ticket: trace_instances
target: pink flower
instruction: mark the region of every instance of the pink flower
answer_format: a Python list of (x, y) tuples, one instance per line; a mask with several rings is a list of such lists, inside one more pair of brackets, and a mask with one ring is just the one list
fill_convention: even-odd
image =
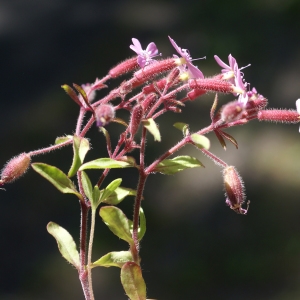
[(143, 50), (140, 43), (136, 38), (132, 38), (132, 41), (133, 45), (130, 45), (130, 49), (131, 49), (138, 54), (138, 56), (137, 61), (140, 67), (142, 68), (152, 62), (153, 62), (152, 56), (153, 57), (157, 56), (158, 52), (158, 50), (154, 42), (152, 42), (147, 46), (146, 50)]
[(238, 102), (243, 103), (245, 106), (248, 101), (248, 95), (246, 90), (247, 84), (248, 83), (245, 83), (243, 78), (243, 74), (240, 70), (244, 68), (239, 69), (235, 58), (230, 54), (228, 57), (229, 63), (229, 65), (225, 64), (216, 54), (214, 57), (217, 63), (223, 68), (221, 71), (223, 74), (223, 78), (221, 79), (227, 80), (233, 84), (234, 84), (235, 88), (235, 92), (234, 94), (235, 96), (239, 95)]
[[(187, 49), (183, 49), (179, 47), (173, 39), (169, 36), (170, 41), (172, 45), (181, 57), (182, 57), (183, 61), (181, 59), (179, 68), (182, 74), (183, 73), (187, 73), (187, 75), (188, 79), (195, 78), (204, 78), (204, 76), (202, 72), (195, 66), (192, 63), (192, 57), (191, 57), (189, 52)], [(174, 56), (175, 58), (179, 58), (175, 55)]]

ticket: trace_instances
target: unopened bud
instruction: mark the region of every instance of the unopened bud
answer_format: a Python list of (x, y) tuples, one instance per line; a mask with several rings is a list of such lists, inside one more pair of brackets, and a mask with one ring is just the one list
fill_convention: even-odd
[(207, 91), (219, 92), (224, 93), (232, 93), (233, 91), (233, 85), (229, 82), (227, 81), (214, 78), (200, 78), (198, 79), (193, 79), (189, 80), (189, 85), (190, 89), (199, 89)]
[(109, 104), (101, 104), (103, 105), (99, 105), (95, 110), (96, 125), (99, 127), (103, 127), (109, 123), (114, 117), (115, 115), (115, 111), (113, 106)]
[(157, 99), (157, 95), (153, 93), (150, 94), (143, 100), (141, 104), (145, 113), (147, 113), (153, 106), (156, 103)]
[(113, 78), (115, 78), (122, 75), (134, 70), (135, 69), (138, 67), (137, 58), (138, 57), (133, 57), (122, 62), (113, 68), (109, 71), (109, 75)]
[(131, 116), (129, 127), (130, 134), (133, 136), (135, 135), (138, 130), (140, 124), (143, 117), (144, 111), (142, 106), (138, 104), (138, 105), (135, 106), (132, 111)]
[(287, 123), (298, 123), (300, 120), (300, 116), (298, 112), (294, 110), (278, 110), (273, 109), (271, 110), (263, 110), (259, 111), (257, 116), (259, 121), (269, 121)]
[(189, 99), (190, 100), (192, 101), (204, 94), (207, 92), (204, 90), (199, 89), (195, 89), (187, 93), (187, 95)]
[(227, 123), (231, 122), (236, 121), (243, 118), (244, 116), (245, 111), (244, 104), (240, 102), (236, 101), (232, 101), (224, 105), (221, 110), (221, 119), (222, 121)]
[(0, 185), (4, 185), (3, 184), (12, 182), (22, 176), (26, 172), (29, 167), (31, 160), (30, 156), (26, 153), (22, 153), (14, 157), (9, 161), (7, 163), (2, 170), (1, 175)]
[(223, 176), (226, 200), (226, 204), (233, 210), (237, 213), (242, 214), (247, 214), (249, 204), (249, 200), (247, 204), (247, 209), (243, 209), (242, 206), (245, 200), (244, 185), (242, 180), (236, 169), (232, 166), (227, 166), (227, 167), (223, 169)]

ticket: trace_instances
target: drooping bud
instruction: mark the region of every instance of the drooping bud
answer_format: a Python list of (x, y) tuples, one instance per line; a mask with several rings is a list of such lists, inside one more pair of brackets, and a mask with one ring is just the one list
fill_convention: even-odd
[(138, 67), (139, 66), (137, 62), (137, 57), (133, 57), (131, 58), (126, 60), (122, 62), (113, 68), (109, 71), (109, 75), (113, 78), (115, 78), (122, 75), (132, 71)]
[(26, 172), (29, 167), (31, 160), (31, 158), (29, 154), (25, 153), (22, 153), (17, 156), (14, 157), (10, 160), (7, 163), (2, 170), (1, 174), (0, 185), (5, 185), (3, 184), (8, 183), (12, 182), (22, 176)]
[(294, 110), (284, 110), (272, 109), (270, 110), (262, 110), (258, 112), (257, 116), (259, 121), (269, 121), (287, 123), (292, 123), (294, 124), (299, 122), (300, 120), (300, 116), (298, 112)]
[(236, 101), (233, 101), (226, 104), (222, 107), (220, 116), (222, 121), (227, 123), (239, 120), (243, 118), (245, 113), (245, 111), (244, 104), (240, 102)]
[(234, 87), (231, 83), (227, 81), (214, 78), (201, 78), (197, 79), (190, 79), (189, 81), (189, 85), (190, 89), (198, 89), (208, 91), (226, 93), (233, 93), (234, 91)]
[(129, 131), (132, 136), (134, 136), (138, 130), (140, 124), (143, 117), (144, 113), (143, 107), (139, 104), (137, 104), (133, 109), (131, 115), (131, 117), (129, 127)]
[(246, 210), (242, 208), (242, 206), (245, 201), (244, 185), (242, 180), (236, 169), (232, 166), (227, 166), (227, 167), (223, 169), (223, 176), (226, 200), (226, 204), (233, 210), (237, 213), (240, 214), (247, 214), (248, 209), (249, 205), (249, 201), (248, 201)]
[(144, 94), (149, 94), (153, 92), (157, 92), (157, 89), (162, 90), (164, 89), (167, 83), (167, 79), (165, 78), (161, 78), (163, 79), (154, 82), (144, 87), (143, 88), (142, 90)]
[(100, 104), (95, 110), (96, 125), (99, 127), (103, 127), (109, 123), (115, 116), (115, 111), (113, 106), (109, 104)]

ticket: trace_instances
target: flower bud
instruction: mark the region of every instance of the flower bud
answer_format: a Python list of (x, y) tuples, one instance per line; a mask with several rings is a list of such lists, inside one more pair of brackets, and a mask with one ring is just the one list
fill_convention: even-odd
[(109, 71), (109, 75), (113, 78), (115, 78), (131, 71), (132, 71), (138, 67), (137, 58), (138, 57), (133, 57), (122, 62), (113, 68)]
[(20, 155), (14, 157), (9, 161), (7, 163), (2, 170), (1, 175), (0, 185), (4, 185), (3, 184), (12, 182), (22, 176), (26, 172), (29, 167), (31, 160), (31, 158), (29, 154), (25, 153), (18, 154)]
[(287, 123), (298, 123), (300, 120), (300, 116), (298, 112), (294, 110), (283, 110), (273, 109), (271, 110), (263, 110), (259, 111), (257, 116), (259, 121), (269, 121)]
[(149, 112), (149, 111), (153, 106), (156, 103), (157, 99), (157, 95), (153, 93), (152, 93), (145, 97), (145, 98), (141, 103), (142, 106), (145, 113)]
[(226, 200), (226, 204), (237, 213), (240, 214), (247, 214), (249, 204), (249, 200), (247, 204), (247, 209), (243, 209), (242, 206), (245, 200), (244, 187), (244, 185), (242, 180), (240, 176), (236, 170), (233, 166), (227, 166), (227, 167), (223, 169), (223, 176), (225, 191)]
[(138, 104), (133, 108), (131, 115), (130, 123), (129, 126), (129, 130), (131, 135), (134, 136), (138, 130), (140, 124), (143, 116), (144, 115), (144, 111), (142, 106)]
[(109, 123), (114, 117), (115, 115), (115, 111), (113, 106), (109, 104), (100, 104), (95, 110), (96, 125), (99, 127), (103, 127)]
[(222, 121), (227, 123), (231, 122), (236, 121), (243, 118), (245, 113), (244, 104), (240, 102), (236, 101), (232, 101), (224, 105), (221, 110), (221, 119)]
[(193, 79), (189, 80), (189, 85), (190, 89), (199, 89), (207, 91), (217, 92), (226, 93), (232, 93), (234, 89), (233, 90), (233, 85), (229, 82), (227, 81), (214, 78), (201, 78), (197, 79)]
[(189, 99), (190, 100), (192, 101), (204, 94), (207, 92), (205, 90), (197, 89), (193, 89), (193, 90), (187, 93), (187, 95)]

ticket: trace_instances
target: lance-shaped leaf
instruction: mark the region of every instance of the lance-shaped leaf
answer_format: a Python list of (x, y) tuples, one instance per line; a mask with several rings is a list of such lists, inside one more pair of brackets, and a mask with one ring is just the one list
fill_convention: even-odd
[(114, 191), (110, 196), (103, 200), (103, 202), (112, 205), (116, 205), (123, 201), (125, 197), (130, 196), (135, 196), (137, 191), (129, 188), (121, 187), (119, 187), (114, 190)]
[(182, 131), (183, 135), (183, 136), (187, 136), (189, 133), (189, 125), (185, 123), (179, 122), (175, 123), (174, 122), (173, 126), (181, 131)]
[(132, 246), (133, 242), (131, 235), (129, 223), (127, 218), (123, 212), (118, 208), (114, 206), (105, 206), (100, 208), (100, 215), (102, 218), (104, 222), (115, 235), (122, 239), (126, 241)]
[(130, 251), (121, 251), (117, 252), (110, 252), (103, 256), (98, 260), (93, 263), (92, 262), (91, 268), (98, 267), (98, 266), (107, 267), (112, 267), (112, 266), (121, 268), (124, 264), (128, 262), (133, 261), (132, 255)]
[(79, 199), (83, 200), (83, 198), (81, 194), (77, 191), (72, 181), (68, 178), (66, 174), (64, 173), (59, 169), (54, 166), (42, 163), (33, 163), (31, 165), (34, 170), (46, 179), (51, 183), (60, 191), (63, 193), (68, 193), (75, 194)]
[(128, 296), (130, 300), (146, 300), (146, 287), (145, 282), (142, 276), (142, 272), (140, 266), (133, 262), (126, 262), (121, 269), (121, 280), (122, 284), (127, 296)]
[(76, 136), (74, 136), (73, 139), (73, 159), (71, 167), (68, 173), (68, 176), (71, 177), (75, 175), (79, 168), (82, 164), (87, 153), (90, 149), (89, 141), (87, 139)]
[(81, 107), (82, 105), (76, 93), (71, 87), (66, 84), (61, 86), (65, 91), (75, 102), (76, 103)]
[(76, 248), (76, 245), (72, 237), (67, 230), (66, 230), (57, 224), (53, 222), (49, 222), (47, 226), (47, 231), (56, 239), (58, 246), (60, 252), (65, 259), (79, 270), (80, 266), (79, 254)]
[(119, 178), (117, 179), (116, 179), (109, 184), (102, 192), (101, 197), (101, 202), (108, 198), (120, 185), (122, 181), (122, 180), (123, 179)]
[(166, 159), (161, 162), (155, 167), (154, 171), (162, 173), (167, 175), (171, 175), (188, 168), (203, 167), (205, 166), (197, 159), (193, 157), (189, 156), (178, 156), (172, 159)]
[(146, 120), (142, 120), (143, 125), (153, 136), (155, 141), (161, 141), (161, 137), (160, 132), (157, 125), (153, 119), (151, 118), (150, 118)]
[(73, 136), (69, 135), (61, 137), (57, 137), (55, 141), (55, 145), (63, 143), (69, 141), (73, 139)]
[(109, 158), (100, 158), (86, 163), (82, 165), (79, 169), (80, 171), (88, 169), (103, 169), (120, 168), (133, 167), (132, 163), (131, 163), (128, 161), (124, 161), (116, 160)]
[[(142, 208), (140, 206), (139, 217), (139, 221), (138, 236), (139, 242), (142, 239), (146, 231), (146, 220), (144, 212)], [(130, 219), (129, 221), (130, 228), (131, 234), (133, 231), (133, 223)]]
[(202, 135), (195, 133), (190, 136), (190, 137), (192, 141), (197, 147), (201, 149), (203, 148), (207, 150), (210, 148), (210, 140), (206, 137)]
[(81, 173), (81, 180), (83, 189), (86, 196), (90, 201), (92, 203), (94, 198), (93, 193), (93, 188), (90, 180), (87, 174), (83, 171)]
[(219, 133), (225, 138), (231, 142), (236, 148), (237, 150), (238, 148), (238, 144), (236, 140), (229, 134), (223, 131), (219, 130)]

